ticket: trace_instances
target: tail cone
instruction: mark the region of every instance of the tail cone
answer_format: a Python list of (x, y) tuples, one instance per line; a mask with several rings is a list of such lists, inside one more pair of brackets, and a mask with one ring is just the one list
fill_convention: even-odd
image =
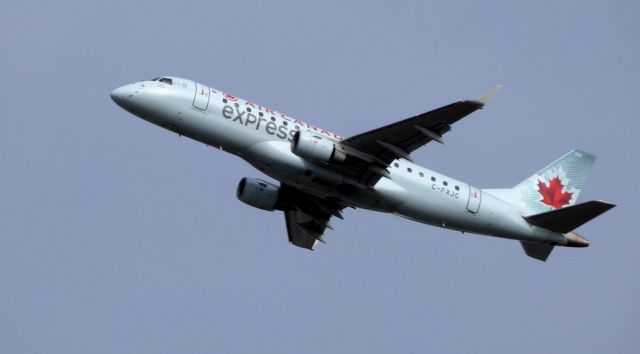
[(565, 234), (565, 238), (567, 239), (567, 243), (566, 246), (569, 247), (585, 247), (589, 246), (589, 241), (584, 238), (578, 234), (574, 232), (569, 232), (571, 233)]

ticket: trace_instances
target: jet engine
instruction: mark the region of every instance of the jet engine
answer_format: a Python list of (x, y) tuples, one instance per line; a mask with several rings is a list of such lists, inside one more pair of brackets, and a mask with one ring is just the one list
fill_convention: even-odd
[(323, 137), (307, 131), (297, 131), (293, 136), (291, 147), (291, 151), (298, 156), (305, 159), (322, 162), (340, 162), (344, 161), (346, 157), (346, 153), (340, 144)]
[(239, 183), (236, 192), (237, 198), (241, 201), (251, 206), (261, 209), (271, 211), (275, 210), (277, 206), (280, 188), (273, 184), (260, 179), (244, 177)]

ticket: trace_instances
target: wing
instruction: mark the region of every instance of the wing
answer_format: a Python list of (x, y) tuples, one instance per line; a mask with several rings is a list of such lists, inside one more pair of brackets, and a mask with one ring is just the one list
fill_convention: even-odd
[(289, 242), (296, 246), (308, 249), (313, 250), (318, 241), (325, 243), (323, 236), (326, 226), (318, 222), (313, 218), (303, 212), (296, 210), (291, 210), (289, 211), (285, 211), (285, 217)]
[(352, 161), (355, 166), (348, 168), (344, 167), (342, 172), (353, 175), (355, 174), (360, 181), (369, 185), (376, 182), (381, 177), (386, 175), (386, 169), (393, 160), (403, 158), (412, 161), (410, 153), (431, 141), (443, 142), (442, 136), (451, 129), (451, 125), (473, 112), (483, 107), (497, 92), (502, 87), (497, 85), (477, 100), (462, 100), (434, 110), (376, 129), (346, 139), (341, 142), (348, 154), (363, 162), (359, 163)]
[(312, 250), (318, 241), (325, 243), (323, 236), (326, 228), (333, 228), (329, 222), (332, 215), (342, 219), (341, 211), (345, 206), (338, 201), (324, 199), (299, 190), (296, 188), (282, 183), (281, 188), (282, 201), (286, 205), (285, 216), (289, 242), (299, 247), (306, 248)]

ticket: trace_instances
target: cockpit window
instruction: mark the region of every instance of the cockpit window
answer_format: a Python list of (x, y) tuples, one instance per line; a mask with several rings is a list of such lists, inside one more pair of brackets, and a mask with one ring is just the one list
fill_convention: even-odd
[(158, 80), (158, 81), (169, 84), (170, 85), (174, 84), (173, 83), (173, 80), (169, 78), (162, 78)]

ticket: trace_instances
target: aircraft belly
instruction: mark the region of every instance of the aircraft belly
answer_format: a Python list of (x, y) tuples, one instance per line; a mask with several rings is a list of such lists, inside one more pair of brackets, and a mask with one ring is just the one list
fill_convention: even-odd
[(162, 115), (156, 114), (153, 122), (169, 130), (241, 157), (253, 166), (271, 177), (322, 197), (335, 197), (353, 206), (378, 211), (392, 211), (404, 198), (405, 191), (384, 179), (376, 190), (365, 187), (352, 189), (347, 192), (340, 189), (346, 185), (355, 186), (359, 182), (350, 180), (340, 173), (333, 171), (321, 163), (317, 163), (301, 158), (291, 152), (291, 144), (288, 139), (280, 139), (261, 130), (239, 124), (223, 117), (219, 107), (213, 103), (209, 104), (208, 110), (203, 110), (193, 107), (190, 101), (188, 106), (180, 105), (181, 109), (162, 110)]
[(290, 152), (290, 144), (286, 142), (270, 141), (263, 141), (255, 144), (247, 149), (244, 155), (245, 160), (258, 169), (271, 176), (277, 176), (277, 178), (288, 182), (296, 181), (303, 173), (305, 164), (303, 160)]
[(343, 178), (340, 174), (331, 171), (321, 166), (304, 159), (292, 153), (290, 149), (290, 143), (287, 141), (281, 141), (271, 140), (269, 141), (261, 141), (248, 148), (244, 154), (243, 158), (253, 166), (273, 178), (308, 191), (313, 191), (324, 196), (334, 196), (339, 195), (336, 188), (345, 182)]
[[(259, 142), (248, 149), (243, 157), (250, 164), (271, 177), (321, 197), (331, 197), (339, 199), (351, 206), (372, 210), (388, 212), (404, 200), (406, 191), (387, 179), (382, 179), (380, 183), (373, 189), (362, 186), (357, 186), (357, 181), (353, 181), (341, 174), (333, 171), (325, 165), (304, 159), (292, 153), (289, 141), (276, 141), (272, 140)], [(346, 191), (342, 190), (345, 185), (354, 187)]]
[(465, 232), (488, 235), (506, 238), (538, 242), (548, 242), (554, 235), (548, 231), (533, 227), (526, 222), (515, 208), (494, 197), (487, 194), (483, 196), (481, 208), (475, 213), (468, 210), (468, 198), (455, 198), (424, 185), (414, 184), (407, 186), (407, 182), (403, 181), (403, 185), (409, 192), (406, 199), (394, 212), (395, 214), (415, 221)]
[(408, 194), (408, 198), (402, 203), (396, 211), (396, 214), (418, 221), (430, 224), (457, 229), (465, 229), (472, 226), (474, 219), (470, 218), (466, 209), (466, 200), (452, 198), (444, 194), (433, 191), (429, 188), (422, 186), (418, 189), (414, 188), (407, 188), (413, 192)]
[(366, 193), (366, 195), (362, 195), (360, 199), (367, 205), (365, 208), (369, 209), (389, 212), (393, 212), (399, 208), (402, 204), (406, 202), (409, 196), (405, 188), (392, 179), (385, 178), (381, 178), (374, 187), (373, 192)]

